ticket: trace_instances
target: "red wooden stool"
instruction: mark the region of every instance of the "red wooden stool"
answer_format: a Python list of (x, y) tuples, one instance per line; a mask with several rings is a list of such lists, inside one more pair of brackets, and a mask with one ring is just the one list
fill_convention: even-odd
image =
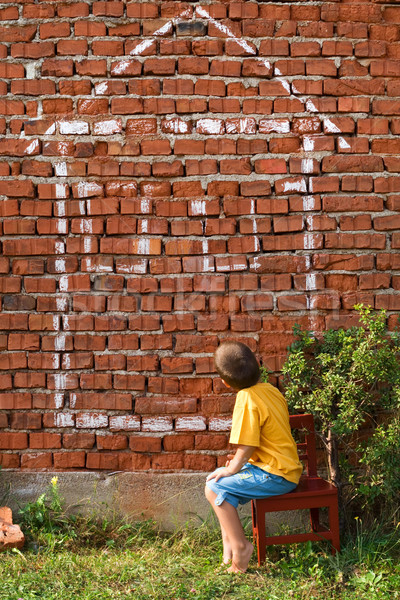
[[(263, 499), (252, 500), (253, 534), (257, 547), (259, 565), (266, 560), (266, 545), (283, 544), (301, 542), (310, 540), (315, 541), (326, 539), (331, 541), (333, 554), (340, 550), (338, 503), (338, 495), (336, 486), (317, 476), (316, 441), (313, 415), (290, 415), (290, 424), (292, 429), (305, 430), (305, 441), (297, 444), (300, 460), (306, 463), (306, 472), (302, 475), (299, 484), (295, 490), (286, 494)], [(293, 510), (310, 509), (311, 532), (306, 533), (271, 536), (266, 536), (265, 513)], [(320, 523), (319, 514), (319, 509), (327, 506), (329, 513), (329, 529)]]

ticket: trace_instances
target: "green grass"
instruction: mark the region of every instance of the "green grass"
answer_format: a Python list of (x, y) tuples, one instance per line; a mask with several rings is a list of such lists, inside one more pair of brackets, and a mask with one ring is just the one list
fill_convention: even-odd
[(50, 520), (44, 528), (33, 528), (28, 534), (27, 545), (23, 552), (9, 551), (0, 556), (0, 600), (162, 600), (212, 600), (216, 599), (239, 600), (284, 600), (288, 599), (351, 600), (400, 599), (400, 542), (399, 529), (383, 534), (378, 526), (363, 531), (360, 523), (356, 535), (344, 541), (343, 551), (332, 558), (327, 545), (309, 543), (290, 546), (269, 547), (266, 564), (259, 568), (254, 556), (245, 575), (230, 575), (218, 567), (221, 560), (221, 545), (217, 531), (205, 523), (194, 529), (185, 528), (173, 534), (160, 534), (150, 522), (132, 524), (107, 521), (96, 523), (94, 519), (60, 517), (53, 524)]

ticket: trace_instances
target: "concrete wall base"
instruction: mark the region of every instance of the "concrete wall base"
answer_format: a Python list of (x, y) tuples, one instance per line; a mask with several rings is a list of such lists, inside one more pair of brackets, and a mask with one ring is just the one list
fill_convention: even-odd
[[(0, 473), (0, 505), (7, 504), (13, 510), (16, 522), (18, 522), (18, 510), (29, 502), (34, 501), (49, 488), (52, 476), (57, 476), (60, 493), (64, 499), (67, 512), (71, 513), (92, 514), (109, 517), (114, 516), (127, 518), (131, 520), (155, 520), (163, 531), (171, 531), (184, 525), (199, 526), (205, 519), (214, 527), (216, 523), (212, 511), (204, 495), (206, 473), (165, 473), (119, 472), (112, 473), (96, 472), (24, 472), (11, 470)], [(299, 510), (294, 513), (283, 513), (271, 514), (268, 518), (268, 530), (274, 532), (283, 524), (293, 526), (299, 525)], [(240, 507), (240, 515), (245, 519), (250, 519), (250, 503), (244, 507)]]

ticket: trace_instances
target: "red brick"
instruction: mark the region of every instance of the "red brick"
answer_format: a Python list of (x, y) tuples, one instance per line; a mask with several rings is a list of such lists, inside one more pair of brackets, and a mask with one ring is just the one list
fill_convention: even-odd
[(126, 435), (121, 435), (115, 434), (117, 435), (96, 435), (97, 448), (100, 450), (121, 450), (127, 448), (128, 444)]
[(0, 432), (0, 449), (4, 450), (23, 449), (28, 448), (28, 433), (18, 433)]
[(4, 42), (10, 42), (14, 43), (19, 42), (29, 42), (35, 37), (37, 29), (37, 25), (32, 25), (18, 26), (14, 25), (12, 26), (0, 26), (0, 39)]
[(214, 56), (223, 54), (223, 40), (194, 40), (191, 44), (192, 51), (194, 55), (201, 56)]
[(57, 54), (65, 56), (72, 55), (88, 55), (88, 42), (85, 40), (62, 40), (57, 43)]
[(3, 469), (18, 469), (20, 466), (20, 456), (16, 454), (11, 454), (8, 453), (4, 454), (0, 454), (0, 465), (1, 465)]
[(170, 452), (181, 452), (185, 450), (192, 450), (194, 447), (194, 435), (188, 434), (180, 434), (176, 435), (168, 435), (163, 438), (163, 447), (165, 451)]
[(61, 448), (61, 434), (55, 433), (35, 433), (31, 432), (29, 436), (29, 448), (34, 449), (57, 449)]
[(378, 172), (384, 170), (382, 158), (375, 156), (334, 156), (330, 157), (324, 157), (322, 161), (322, 172), (354, 172), (373, 171)]
[(165, 398), (160, 399), (156, 398), (136, 398), (135, 411), (138, 414), (165, 414), (196, 413), (197, 403), (197, 398), (181, 398), (177, 399)]
[(182, 469), (184, 465), (183, 462), (183, 456), (178, 454), (160, 454), (152, 458), (151, 465), (153, 469), (158, 470), (173, 470)]
[(261, 318), (253, 315), (231, 315), (231, 330), (239, 332), (251, 332), (258, 331), (261, 327)]
[(148, 388), (149, 392), (157, 394), (177, 394), (178, 388), (179, 383), (178, 378), (164, 378), (148, 377)]
[(0, 19), (1, 21), (14, 20), (18, 20), (19, 16), (18, 8), (16, 7), (7, 7), (5, 8), (0, 10)]
[(184, 467), (185, 469), (210, 472), (216, 468), (216, 457), (202, 454), (198, 455), (194, 455), (185, 455), (184, 460)]
[(15, 392), (4, 392), (0, 394), (0, 409), (3, 410), (27, 409), (32, 408), (32, 395), (28, 392), (17, 393)]
[(307, 307), (307, 298), (303, 295), (293, 295), (279, 296), (278, 301), (278, 310), (283, 311), (288, 311), (305, 310)]
[[(167, 332), (190, 330), (195, 329), (193, 315), (187, 314), (179, 314), (175, 315), (164, 315), (162, 318), (162, 322), (164, 331)], [(202, 303), (199, 308), (199, 303), (189, 297), (186, 303), (184, 298), (180, 298), (180, 303), (177, 298), (178, 306), (182, 303), (181, 309), (183, 308), (195, 310), (201, 308)]]
[(76, 71), (78, 75), (87, 76), (105, 76), (107, 73), (107, 67), (106, 60), (99, 60), (85, 59), (75, 63)]
[(119, 17), (123, 16), (124, 10), (124, 3), (119, 1), (104, 1), (100, 2), (93, 2), (93, 15), (96, 16)]
[(54, 467), (61, 470), (68, 469), (84, 468), (86, 455), (84, 451), (78, 451), (68, 452), (62, 451), (64, 452), (55, 452), (53, 455), (54, 463)]
[[(359, 290), (373, 289), (372, 290), (389, 288), (391, 281), (391, 275), (384, 273), (372, 273), (370, 274), (361, 274), (359, 277)], [(397, 278), (393, 278), (393, 285), (394, 289), (399, 289)]]
[(74, 433), (72, 434), (63, 434), (63, 448), (74, 450), (79, 449), (90, 449), (94, 447), (95, 441), (95, 433)]
[(72, 4), (62, 4), (57, 7), (57, 13), (59, 17), (69, 18), (70, 17), (74, 18), (75, 17), (84, 17), (89, 15), (89, 7), (86, 3), (82, 2), (75, 2)]
[(51, 469), (53, 463), (52, 454), (44, 452), (38, 452), (36, 453), (26, 453), (21, 456), (21, 468), (26, 469), (38, 470), (47, 469)]
[(315, 269), (343, 270), (347, 271), (360, 270), (368, 270), (373, 268), (374, 261), (374, 257), (369, 255), (363, 255), (357, 256), (353, 254), (313, 254), (313, 265)]
[(57, 38), (69, 37), (71, 33), (70, 29), (70, 25), (67, 21), (63, 21), (57, 22), (53, 20), (51, 22), (43, 23), (39, 25), (39, 35), (40, 39)]
[(134, 452), (146, 452), (157, 453), (161, 452), (161, 446), (162, 438), (157, 437), (143, 436), (129, 436), (129, 445), (130, 449)]
[(326, 288), (342, 291), (353, 291), (357, 290), (357, 275), (326, 274), (325, 280)]

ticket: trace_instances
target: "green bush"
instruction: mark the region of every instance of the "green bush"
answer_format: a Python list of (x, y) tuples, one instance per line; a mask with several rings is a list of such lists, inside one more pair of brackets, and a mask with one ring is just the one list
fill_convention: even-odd
[(360, 461), (365, 467), (359, 480), (358, 492), (364, 497), (366, 505), (376, 501), (387, 503), (389, 511), (392, 506), (398, 509), (400, 493), (400, 413), (395, 413), (392, 420), (386, 425), (378, 425), (368, 442), (358, 446), (357, 450), (360, 456)]
[[(378, 506), (395, 509), (400, 487), (399, 433), (400, 427), (398, 412), (400, 405), (400, 337), (397, 330), (389, 336), (386, 326), (386, 311), (374, 312), (368, 307), (357, 305), (360, 325), (347, 329), (329, 330), (319, 335), (303, 330), (297, 325), (293, 328), (297, 338), (289, 349), (289, 355), (283, 367), (285, 393), (291, 412), (308, 412), (314, 415), (318, 434), (326, 451), (330, 478), (338, 487), (342, 505), (345, 497), (362, 502), (363, 506), (373, 509)], [(370, 429), (371, 437), (362, 443), (354, 441), (365, 427)], [(386, 422), (380, 423), (384, 415)]]

